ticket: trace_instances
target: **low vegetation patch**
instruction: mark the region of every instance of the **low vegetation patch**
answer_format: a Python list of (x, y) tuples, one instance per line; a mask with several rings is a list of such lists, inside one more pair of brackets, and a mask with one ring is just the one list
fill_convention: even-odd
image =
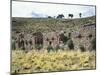
[(88, 51), (83, 52), (79, 50), (74, 51), (76, 50), (66, 50), (50, 51), (48, 54), (48, 50), (32, 50), (28, 52), (22, 51), (24, 50), (13, 50), (12, 53), (12, 71), (13, 75), (15, 73), (28, 73), (43, 72), (59, 71), (71, 70), (75, 70), (90, 69), (94, 69), (96, 68), (95, 59), (95, 51), (90, 51), (92, 52)]

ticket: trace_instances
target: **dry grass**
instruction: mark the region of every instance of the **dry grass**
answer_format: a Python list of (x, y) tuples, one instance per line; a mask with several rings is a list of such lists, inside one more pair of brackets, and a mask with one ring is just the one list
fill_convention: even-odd
[(95, 69), (96, 65), (95, 67), (96, 64), (94, 63), (96, 62), (95, 59), (95, 52), (85, 51), (87, 52), (82, 52), (78, 50), (76, 51), (68, 51), (70, 50), (64, 51), (60, 50), (56, 52), (53, 52), (53, 51), (49, 53), (48, 54), (47, 50), (43, 50), (39, 51), (33, 50), (26, 53), (25, 51), (19, 50), (14, 50), (16, 51), (12, 51), (12, 73), (16, 72), (17, 73), (27, 73), (42, 72), (60, 71), (70, 70), (74, 70), (89, 69)]

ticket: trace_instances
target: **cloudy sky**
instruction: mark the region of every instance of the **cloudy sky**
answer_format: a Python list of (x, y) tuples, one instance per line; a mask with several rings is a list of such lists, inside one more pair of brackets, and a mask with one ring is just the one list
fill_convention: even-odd
[[(82, 13), (83, 14), (82, 17), (87, 17), (96, 15), (95, 14), (95, 7), (93, 6), (87, 6), (73, 5), (69, 5), (55, 4), (40, 3), (23, 2), (19, 2), (13, 1), (12, 4), (12, 17), (43, 17), (52, 16), (53, 17), (58, 15), (59, 14), (64, 14), (65, 18), (68, 18), (68, 15), (69, 13), (74, 14), (74, 18), (79, 18), (79, 13)], [(87, 0), (88, 4), (89, 2), (88, 1), (90, 0)], [(47, 1), (51, 2), (49, 0)], [(85, 3), (86, 2), (82, 3), (85, 4)], [(91, 1), (90, 4), (92, 4)]]

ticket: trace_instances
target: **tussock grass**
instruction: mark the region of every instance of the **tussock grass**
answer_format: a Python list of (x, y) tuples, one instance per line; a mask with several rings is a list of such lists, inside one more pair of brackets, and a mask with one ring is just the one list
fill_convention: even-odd
[(93, 51), (89, 52), (91, 51), (82, 52), (79, 50), (72, 51), (68, 50), (59, 50), (56, 52), (57, 51), (52, 51), (48, 53), (47, 50), (42, 50), (38, 51), (34, 50), (27, 52), (20, 50), (15, 50), (13, 51), (12, 52), (12, 73), (27, 73), (42, 72), (60, 71), (70, 70), (74, 70), (89, 69), (95, 69), (96, 66), (95, 61), (96, 63), (95, 58), (95, 52)]

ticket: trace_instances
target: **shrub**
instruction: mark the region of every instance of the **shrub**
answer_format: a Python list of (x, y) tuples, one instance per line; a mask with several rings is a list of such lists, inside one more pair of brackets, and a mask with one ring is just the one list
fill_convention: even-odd
[(12, 45), (12, 50), (15, 50), (16, 49), (15, 40), (12, 40), (11, 47)]
[(49, 53), (52, 49), (53, 51), (53, 48), (50, 44), (47, 48), (47, 49)]
[(92, 48), (94, 50), (96, 50), (96, 38), (93, 38), (91, 42)]
[(69, 39), (67, 36), (64, 36), (64, 38), (63, 43), (66, 44)]
[(80, 43), (79, 48), (83, 53), (85, 51), (85, 47), (81, 44)]
[(60, 49), (59, 45), (57, 45), (55, 49), (57, 52), (59, 48)]
[(39, 44), (38, 44), (34, 47), (39, 50), (43, 48), (43, 45)]
[(68, 43), (68, 48), (70, 49), (74, 49), (74, 45), (72, 40), (70, 40), (72, 39), (68, 40), (67, 45)]

